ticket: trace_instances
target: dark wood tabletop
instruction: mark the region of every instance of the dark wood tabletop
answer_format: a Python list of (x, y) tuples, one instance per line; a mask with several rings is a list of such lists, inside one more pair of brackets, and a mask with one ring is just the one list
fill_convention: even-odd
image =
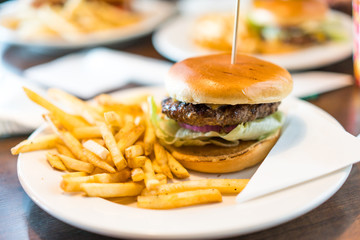
[[(16, 167), (17, 157), (10, 154), (10, 148), (28, 136), (14, 136), (0, 139), (0, 239), (6, 240), (19, 239), (49, 240), (60, 239), (78, 240), (83, 239), (113, 239), (88, 232), (69, 225), (51, 216), (36, 205), (24, 192), (18, 180)], [(276, 227), (240, 237), (235, 235), (233, 239), (335, 239), (339, 240), (360, 239), (360, 163), (354, 165), (349, 177), (343, 186), (336, 194), (323, 204), (314, 210), (294, 220)], [(360, 134), (360, 89), (356, 85), (323, 94), (309, 101), (327, 112), (338, 120), (345, 130), (354, 135)], [(20, 75), (24, 68), (48, 61), (65, 53), (59, 53), (48, 55), (32, 52), (16, 47), (9, 47), (3, 55), (4, 60), (10, 70), (17, 71)], [(163, 59), (155, 50), (151, 44), (151, 36), (147, 36), (126, 45), (110, 46), (117, 49), (159, 59)], [(319, 69), (318, 70), (347, 73), (352, 74), (352, 61), (350, 58), (339, 63)]]

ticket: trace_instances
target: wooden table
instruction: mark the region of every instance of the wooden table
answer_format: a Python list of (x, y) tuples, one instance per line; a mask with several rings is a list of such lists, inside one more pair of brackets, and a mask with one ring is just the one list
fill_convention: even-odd
[[(19, 239), (40, 239), (44, 240), (63, 239), (112, 239), (84, 231), (64, 223), (54, 218), (38, 207), (24, 192), (17, 178), (16, 165), (17, 157), (11, 155), (9, 149), (28, 136), (18, 136), (0, 139), (0, 239), (6, 240)], [(342, 188), (329, 200), (316, 209), (305, 215), (287, 223), (264, 231), (236, 238), (239, 239), (360, 239), (360, 164), (355, 164), (349, 177)], [(310, 101), (328, 112), (338, 120), (346, 130), (355, 135), (360, 134), (360, 89), (352, 86), (324, 94)], [(24, 49), (10, 48), (4, 53), (4, 58), (9, 67), (20, 72), (27, 67), (47, 61), (55, 57), (28, 53), (24, 54)], [(129, 46), (112, 46), (130, 52), (156, 58), (164, 59), (153, 49), (149, 36), (136, 41)], [(337, 64), (320, 69), (330, 71), (352, 73), (352, 63), (351, 58)]]

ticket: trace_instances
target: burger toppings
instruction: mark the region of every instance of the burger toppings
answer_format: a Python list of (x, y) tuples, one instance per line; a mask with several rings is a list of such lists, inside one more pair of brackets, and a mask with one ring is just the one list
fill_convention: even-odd
[[(212, 108), (211, 105), (203, 104), (194, 104), (177, 101), (171, 98), (167, 98), (162, 101), (162, 113), (166, 114), (169, 118), (173, 119), (182, 124), (182, 127), (189, 128), (189, 125), (195, 127), (208, 127), (206, 128), (193, 128), (192, 130), (203, 132), (207, 129), (213, 130), (215, 131), (225, 129), (229, 130), (233, 126), (237, 126), (238, 124), (247, 122), (266, 117), (277, 111), (280, 102), (271, 103), (255, 104), (222, 105), (216, 108)], [(209, 126), (213, 126), (218, 128), (209, 128)]]
[[(258, 104), (254, 105), (264, 105), (261, 107), (256, 107), (252, 111), (251, 105), (246, 108), (249, 114), (253, 111), (252, 115), (257, 115), (261, 108), (267, 113), (262, 118), (258, 117), (252, 121), (242, 122), (232, 125), (208, 125), (198, 126), (181, 122), (163, 115), (159, 115), (157, 110), (158, 108), (153, 98), (149, 99), (149, 100), (150, 111), (152, 124), (154, 125), (157, 137), (164, 143), (169, 145), (173, 145), (177, 147), (185, 145), (193, 145), (202, 146), (208, 144), (212, 144), (231, 147), (238, 144), (239, 141), (258, 140), (265, 138), (275, 132), (283, 125), (284, 119), (284, 115), (281, 111), (276, 111), (277, 107), (280, 103)], [(211, 107), (204, 104), (187, 104), (175, 101), (170, 99), (175, 105), (168, 105), (169, 109), (175, 110), (171, 113), (175, 113), (176, 103), (191, 106), (195, 108), (202, 106), (212, 111), (221, 111), (221, 108), (246, 106), (248, 105), (225, 105), (213, 110)], [(179, 117), (183, 111), (183, 119), (187, 118), (183, 109), (177, 112)], [(201, 116), (199, 115), (193, 119), (201, 118)], [(273, 108), (276, 110), (268, 111)], [(196, 115), (194, 111), (191, 114)], [(229, 112), (228, 114), (229, 118), (231, 115)], [(166, 102), (167, 99), (162, 102)]]

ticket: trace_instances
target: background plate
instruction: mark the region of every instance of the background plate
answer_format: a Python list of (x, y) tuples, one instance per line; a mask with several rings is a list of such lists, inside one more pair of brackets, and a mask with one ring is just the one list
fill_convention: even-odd
[[(350, 16), (336, 11), (332, 11), (330, 12), (340, 19), (341, 19), (349, 35), (346, 41), (338, 42), (332, 42), (317, 46), (306, 48), (295, 52), (279, 54), (256, 55), (256, 56), (268, 61), (275, 63), (289, 70), (300, 70), (317, 68), (331, 64), (342, 60), (352, 55), (352, 20)], [(169, 59), (176, 62), (191, 57), (210, 54), (219, 53), (219, 51), (203, 48), (195, 44), (192, 40), (191, 29), (198, 15), (184, 15), (173, 19), (156, 32), (153, 38), (153, 43), (156, 49), (160, 54)]]
[[(26, 47), (47, 48), (52, 48), (67, 49), (88, 47), (92, 46), (123, 42), (143, 36), (150, 33), (160, 24), (164, 21), (176, 11), (175, 5), (171, 3), (158, 0), (134, 0), (134, 9), (139, 12), (145, 15), (144, 19), (140, 20), (139, 22), (132, 25), (121, 28), (84, 35), (85, 36), (77, 41), (71, 42), (60, 39), (56, 41), (44, 39), (45, 40), (32, 40), (32, 41), (20, 38), (16, 33), (17, 32), (0, 25), (0, 31), (1, 37), (0, 41), (7, 43)], [(1, 5), (0, 12), (0, 18), (2, 16), (11, 15), (14, 9), (16, 2), (10, 2)]]

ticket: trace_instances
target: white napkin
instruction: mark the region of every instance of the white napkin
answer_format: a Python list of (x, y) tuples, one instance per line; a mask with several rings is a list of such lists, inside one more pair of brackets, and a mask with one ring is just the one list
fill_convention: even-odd
[(158, 60), (137, 55), (103, 48), (97, 48), (90, 50), (71, 54), (57, 59), (51, 62), (33, 67), (25, 71), (24, 76), (45, 86), (60, 88), (68, 92), (85, 99), (90, 98), (100, 93), (109, 91), (125, 85), (130, 82), (146, 85), (158, 85), (163, 84), (164, 77), (171, 65), (169, 62)]
[(290, 187), (295, 185), (330, 173), (360, 161), (360, 140), (345, 131), (337, 124), (327, 118), (313, 106), (310, 104), (299, 104), (290, 110), (287, 117), (287, 121), (283, 128), (283, 133), (278, 141), (267, 157), (259, 167), (247, 186), (237, 197), (237, 202), (243, 202), (274, 192)]
[(334, 73), (330, 72), (310, 71), (312, 72), (297, 73), (292, 75), (294, 82), (294, 87), (291, 96), (300, 97), (306, 97), (330, 91), (348, 86), (353, 84), (353, 78), (350, 74)]
[(0, 136), (11, 135), (16, 134), (29, 133), (35, 129), (40, 126), (43, 121), (41, 116), (45, 111), (30, 100), (27, 97), (22, 88), (22, 86), (26, 86), (34, 90), (39, 93), (43, 94), (43, 90), (18, 76), (9, 72), (1, 71), (3, 75), (0, 79)]

